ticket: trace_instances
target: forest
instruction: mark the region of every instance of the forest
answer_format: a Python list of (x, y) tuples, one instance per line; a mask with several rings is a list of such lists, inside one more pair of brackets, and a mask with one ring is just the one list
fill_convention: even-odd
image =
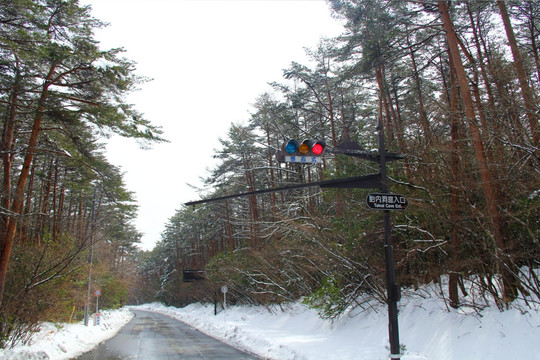
[[(540, 6), (537, 2), (477, 1), (330, 1), (330, 11), (345, 24), (341, 37), (321, 40), (317, 48), (308, 50), (310, 64), (293, 63), (283, 71), (283, 78), (272, 82), (273, 92), (257, 96), (248, 121), (231, 126), (215, 155), (218, 165), (207, 173), (200, 198), (210, 199), (257, 190), (377, 173), (377, 163), (328, 152), (322, 164), (279, 163), (274, 155), (288, 139), (323, 139), (330, 149), (345, 141), (354, 141), (366, 150), (377, 149), (377, 123), (382, 120), (388, 151), (403, 154), (405, 159), (388, 163), (390, 191), (408, 196), (410, 207), (404, 212), (392, 212), (392, 232), (398, 281), (404, 291), (421, 291), (423, 284), (438, 283), (448, 307), (470, 306), (479, 309), (494, 301), (502, 311), (518, 297), (539, 301), (539, 126), (538, 89), (540, 84), (539, 39)], [(385, 266), (382, 215), (367, 208), (364, 201), (371, 190), (310, 188), (227, 199), (181, 208), (167, 223), (160, 242), (152, 252), (145, 254), (139, 274), (152, 286), (139, 295), (144, 302), (155, 296), (163, 303), (180, 306), (195, 301), (216, 301), (221, 285), (228, 285), (230, 296), (239, 303), (272, 304), (302, 300), (328, 318), (338, 317), (353, 307), (363, 307), (374, 299), (386, 302)], [(186, 272), (204, 274), (205, 281), (185, 281)]]
[(125, 95), (143, 84), (146, 79), (136, 75), (133, 61), (123, 58), (122, 49), (100, 50), (93, 34), (103, 23), (91, 17), (89, 8), (82, 7), (75, 1), (6, 0), (0, 6), (0, 111), (2, 119), (0, 217), (0, 347), (26, 340), (40, 320), (67, 322), (75, 318), (80, 319), (89, 295), (99, 288), (111, 295), (101, 300), (104, 307), (117, 307), (127, 303), (129, 276), (134, 266), (128, 260), (134, 256), (140, 235), (133, 224), (136, 208), (132, 194), (126, 189), (119, 169), (108, 162), (104, 153), (104, 145), (107, 138), (115, 134), (136, 139), (144, 145), (163, 141), (161, 129), (154, 127), (132, 106), (125, 102)]
[[(233, 303), (271, 305), (300, 301), (318, 310), (321, 317), (335, 319), (353, 308), (369, 309), (371, 301), (387, 302), (382, 215), (365, 207), (367, 189), (322, 189), (313, 187), (234, 198), (181, 208), (165, 223), (162, 238), (152, 251), (140, 251), (136, 245), (140, 237), (133, 222), (137, 207), (117, 168), (106, 161), (103, 143), (114, 133), (149, 144), (165, 140), (166, 136), (126, 102), (124, 95), (147, 81), (134, 73), (134, 63), (122, 57), (120, 49), (100, 50), (92, 31), (104, 25), (75, 1), (5, 0), (0, 9), (0, 110), (2, 114), (0, 244), (0, 346), (26, 340), (25, 336), (39, 321), (80, 319), (90, 292), (98, 288), (108, 295), (99, 301), (105, 308), (158, 301), (180, 307), (193, 302), (217, 302), (221, 286), (226, 285)], [(316, 48), (307, 49), (310, 63), (291, 62), (281, 79), (270, 79), (273, 91), (256, 95), (248, 120), (233, 124), (215, 152), (216, 166), (203, 176), (202, 199), (299, 184), (378, 173), (378, 164), (328, 151), (321, 164), (278, 163), (275, 154), (289, 138), (324, 140), (330, 150), (345, 141), (353, 141), (369, 151), (377, 151), (377, 123), (382, 123), (387, 151), (402, 154), (404, 159), (388, 163), (389, 191), (407, 196), (409, 208), (391, 213), (396, 275), (403, 292), (423, 292), (426, 284), (438, 284), (447, 309), (465, 307), (480, 309), (494, 303), (503, 312), (518, 297), (530, 302), (540, 302), (540, 115), (538, 91), (540, 87), (540, 3), (533, 1), (329, 0), (329, 11), (345, 25), (340, 37), (322, 39)]]

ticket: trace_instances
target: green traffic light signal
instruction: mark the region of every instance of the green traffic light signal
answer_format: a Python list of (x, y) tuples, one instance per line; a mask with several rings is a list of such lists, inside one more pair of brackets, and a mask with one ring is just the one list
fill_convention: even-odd
[(299, 146), (300, 146), (298, 141), (295, 139), (290, 139), (286, 144), (284, 147), (286, 153), (290, 155), (291, 155), (295, 154), (298, 150)]

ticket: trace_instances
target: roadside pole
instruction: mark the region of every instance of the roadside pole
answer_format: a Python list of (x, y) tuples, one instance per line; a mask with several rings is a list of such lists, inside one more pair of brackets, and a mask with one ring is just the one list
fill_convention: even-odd
[[(385, 242), (384, 246), (385, 252), (385, 260), (387, 287), (389, 331), (390, 353), (390, 359), (395, 360), (400, 359), (399, 329), (398, 328), (398, 310), (397, 303), (400, 297), (400, 291), (399, 287), (396, 283), (395, 269), (393, 247), (391, 236), (390, 210), (383, 210), (384, 232)], [(377, 131), (378, 129), (378, 135), (379, 169), (381, 176), (380, 188), (382, 194), (389, 194), (388, 188), (386, 165), (386, 153), (384, 141), (384, 132), (381, 118), (379, 117)]]
[(87, 291), (86, 299), (86, 303), (84, 309), (84, 325), (87, 326), (89, 325), (89, 318), (91, 291), (92, 274), (93, 258), (93, 245), (94, 241), (95, 221), (96, 193), (96, 189), (94, 189), (93, 201), (92, 206), (91, 228), (90, 235), (90, 248), (89, 265)]
[(96, 297), (96, 313), (99, 313), (99, 299), (101, 295), (102, 295), (101, 290), (97, 289), (94, 293), (94, 294)]
[(227, 285), (226, 287), (225, 285), (221, 287), (221, 290), (223, 294), (224, 298), (223, 307), (224, 305), (224, 313), (225, 325), (227, 321), (227, 308), (226, 299), (226, 295), (228, 291)]

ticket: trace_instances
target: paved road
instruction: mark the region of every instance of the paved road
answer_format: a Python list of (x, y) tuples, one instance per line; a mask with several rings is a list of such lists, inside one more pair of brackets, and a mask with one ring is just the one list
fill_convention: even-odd
[(96, 349), (81, 356), (78, 360), (147, 360), (190, 359), (235, 360), (262, 359), (256, 356), (240, 351), (197, 331), (185, 324), (169, 317), (156, 313), (137, 310), (132, 310), (136, 316), (127, 324), (120, 331), (115, 337), (99, 345)]

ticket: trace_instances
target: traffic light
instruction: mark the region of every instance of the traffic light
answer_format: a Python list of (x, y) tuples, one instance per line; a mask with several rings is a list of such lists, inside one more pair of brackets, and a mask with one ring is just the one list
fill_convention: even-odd
[(314, 140), (308, 139), (301, 142), (295, 139), (292, 139), (283, 144), (283, 157), (278, 156), (278, 159), (281, 158), (286, 162), (305, 163), (322, 163), (322, 157), (324, 154), (326, 143), (321, 140)]
[(299, 146), (300, 148), (299, 142), (295, 139), (290, 139), (286, 144), (284, 148), (286, 153), (289, 155), (293, 155), (297, 153)]

